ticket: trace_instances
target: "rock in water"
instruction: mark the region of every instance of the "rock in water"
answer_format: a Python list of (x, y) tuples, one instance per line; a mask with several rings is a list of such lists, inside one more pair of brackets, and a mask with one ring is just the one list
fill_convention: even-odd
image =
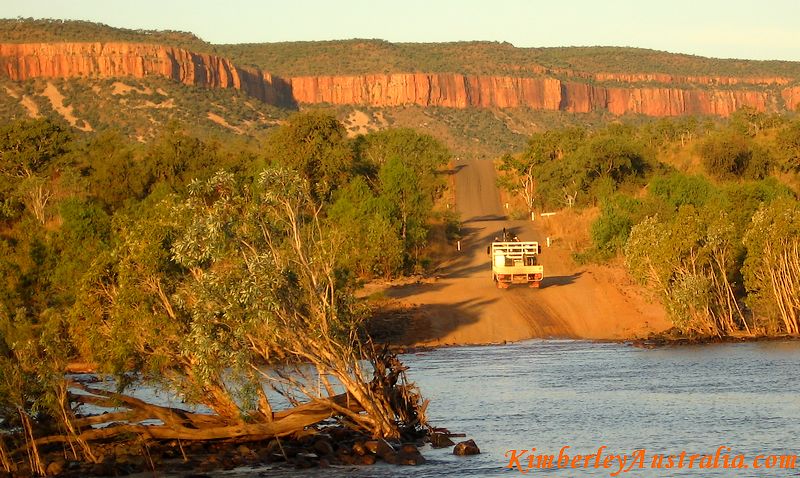
[(413, 444), (404, 444), (401, 448), (397, 455), (397, 464), (404, 465), (417, 465), (422, 464), (426, 461), (419, 451), (417, 447)]
[(480, 454), (480, 451), (474, 440), (471, 439), (466, 441), (460, 442), (456, 444), (453, 453), (454, 455), (463, 456), (473, 455)]
[(430, 436), (430, 443), (433, 448), (443, 448), (453, 446), (454, 442), (445, 434), (433, 432)]

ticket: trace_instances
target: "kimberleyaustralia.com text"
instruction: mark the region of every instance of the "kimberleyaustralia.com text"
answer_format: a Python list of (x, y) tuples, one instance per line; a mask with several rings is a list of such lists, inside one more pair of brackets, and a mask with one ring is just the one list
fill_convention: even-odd
[(629, 454), (618, 454), (610, 453), (604, 444), (594, 452), (586, 455), (578, 454), (570, 454), (570, 446), (563, 446), (557, 455), (538, 453), (536, 448), (506, 450), (505, 456), (509, 461), (505, 468), (514, 469), (524, 474), (534, 469), (565, 468), (601, 468), (609, 470), (611, 478), (635, 469), (695, 469), (699, 470), (710, 469), (792, 469), (796, 468), (797, 454), (758, 454), (750, 458), (742, 454), (733, 454), (730, 447), (720, 446), (714, 454), (701, 454), (682, 451), (678, 453), (648, 453), (646, 449), (638, 449)]

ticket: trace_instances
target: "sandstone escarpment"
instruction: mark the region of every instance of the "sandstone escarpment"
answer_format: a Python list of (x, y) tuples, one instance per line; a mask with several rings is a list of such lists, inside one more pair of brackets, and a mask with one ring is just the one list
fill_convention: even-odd
[(785, 103), (785, 108), (788, 110), (795, 111), (800, 110), (800, 86), (793, 87), (787, 88), (782, 91), (782, 97)]
[(311, 104), (320, 103), (390, 107), (406, 105), (435, 106), (454, 108), (525, 108), (583, 113), (594, 111), (607, 111), (616, 115), (632, 113), (650, 116), (674, 116), (692, 114), (727, 116), (743, 106), (760, 111), (794, 110), (800, 106), (800, 86), (790, 86), (794, 79), (781, 77), (745, 77), (681, 76), (659, 73), (589, 73), (566, 70), (551, 70), (534, 64), (519, 69), (535, 76), (469, 75), (450, 73), (397, 73), (342, 76), (305, 76), (282, 79), (256, 69), (238, 67), (226, 58), (207, 54), (199, 54), (183, 49), (149, 44), (148, 43), (80, 43), (0, 44), (0, 73), (15, 81), (35, 78), (130, 77), (163, 76), (186, 84), (214, 88), (234, 88), (273, 105)]
[[(502, 76), (471, 76), (455, 74), (426, 74), (416, 73), (350, 76), (296, 77), (288, 79), (294, 100), (300, 103), (326, 103), (343, 105), (396, 106), (407, 104), (460, 108), (471, 107), (490, 107), (507, 108), (522, 107), (583, 113), (598, 110), (606, 110), (617, 115), (630, 113), (651, 116), (674, 116), (692, 114), (727, 116), (745, 105), (758, 111), (778, 110), (777, 95), (767, 90), (648, 87), (610, 87), (573, 81), (564, 81), (554, 78), (526, 78)], [(788, 105), (793, 97), (784, 95)]]
[(299, 103), (357, 104), (376, 106), (397, 106), (409, 104), (457, 108), (476, 107), (526, 107), (556, 110), (560, 108), (560, 80), (548, 78), (521, 78), (497, 76), (468, 76), (453, 74), (397, 73), (392, 74), (349, 76), (298, 77), (287, 79), (294, 99)]
[(126, 43), (94, 43), (0, 44), (0, 71), (13, 80), (24, 80), (32, 78), (71, 78), (90, 77), (97, 78), (163, 76), (185, 84), (216, 88), (236, 88), (267, 103), (279, 104), (288, 100), (286, 90), (279, 80), (259, 70), (236, 67), (229, 60), (213, 55), (195, 53), (184, 49), (148, 44)]

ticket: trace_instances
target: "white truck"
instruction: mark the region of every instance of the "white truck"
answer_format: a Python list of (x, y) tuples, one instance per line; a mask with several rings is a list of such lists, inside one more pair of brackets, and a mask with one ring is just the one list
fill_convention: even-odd
[(492, 277), (498, 288), (507, 288), (512, 284), (528, 284), (533, 288), (539, 288), (543, 277), (543, 266), (538, 264), (538, 256), (541, 252), (541, 247), (538, 242), (502, 241), (493, 241), (490, 247), (490, 253), (492, 261)]

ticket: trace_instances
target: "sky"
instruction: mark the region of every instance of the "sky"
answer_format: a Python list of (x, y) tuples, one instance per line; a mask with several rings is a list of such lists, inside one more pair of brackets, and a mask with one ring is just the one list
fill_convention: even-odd
[(125, 0), (0, 0), (0, 18), (24, 17), (90, 20), (124, 28), (191, 31), (210, 43), (247, 43), (365, 38), (377, 38), (395, 42), (434, 42), (479, 40), (506, 41), (520, 47), (575, 46), (630, 46), (719, 58), (800, 61), (800, 0), (533, 0), (280, 0)]

